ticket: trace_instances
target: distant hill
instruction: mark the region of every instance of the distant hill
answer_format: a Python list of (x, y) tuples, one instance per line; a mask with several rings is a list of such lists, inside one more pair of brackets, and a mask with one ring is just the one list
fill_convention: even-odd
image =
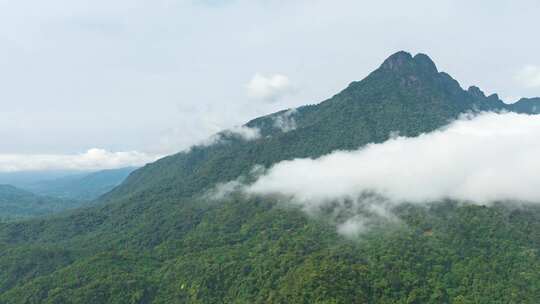
[(522, 98), (517, 102), (508, 106), (513, 111), (520, 113), (539, 114), (540, 114), (540, 98)]
[(8, 185), (0, 185), (0, 220), (11, 220), (27, 218), (51, 214), (55, 212), (78, 207), (81, 204), (76, 201), (72, 200), (64, 200), (56, 198), (36, 195), (30, 192)]
[(13, 185), (17, 187), (21, 188), (25, 185), (27, 185), (38, 182), (57, 179), (63, 178), (63, 177), (79, 175), (82, 176), (92, 172), (87, 172), (71, 171), (67, 170), (63, 171), (48, 170), (46, 171), (31, 171), (9, 172), (0, 172), (0, 184), (6, 184)]
[(125, 168), (104, 170), (95, 172), (87, 173), (73, 174), (53, 179), (43, 180), (26, 184), (20, 185), (20, 187), (37, 194), (49, 196), (63, 199), (91, 201), (108, 192), (123, 182), (127, 176), (137, 168), (133, 167), (127, 167)]
[[(0, 303), (524, 303), (537, 304), (540, 294), (540, 207), (529, 206), (513, 209), (497, 204), (489, 207), (463, 204), (451, 201), (435, 202), (424, 207), (405, 205), (395, 212), (401, 225), (384, 227), (367, 233), (360, 239), (349, 239), (337, 233), (335, 225), (322, 218), (310, 216), (294, 207), (284, 206), (273, 198), (232, 196), (215, 203), (204, 195), (217, 184), (234, 180), (248, 173), (257, 165), (268, 167), (283, 160), (318, 157), (336, 150), (351, 150), (373, 143), (384, 142), (396, 133), (410, 137), (439, 129), (466, 112), (503, 110), (534, 114), (540, 101), (533, 99), (507, 105), (496, 95), (487, 96), (477, 87), (463, 88), (450, 75), (439, 71), (428, 55), (397, 52), (384, 61), (381, 66), (361, 81), (352, 82), (347, 88), (323, 102), (256, 118), (244, 126), (259, 129), (261, 137), (249, 140), (224, 132), (215, 144), (200, 146), (166, 157), (133, 172), (122, 184), (98, 199), (95, 206), (46, 219), (36, 219), (18, 223), (0, 224)], [(284, 119), (292, 121), (283, 128)]]

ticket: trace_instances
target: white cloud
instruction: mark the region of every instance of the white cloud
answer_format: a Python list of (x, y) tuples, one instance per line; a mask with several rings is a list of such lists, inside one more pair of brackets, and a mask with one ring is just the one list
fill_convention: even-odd
[(288, 77), (280, 74), (276, 74), (267, 76), (258, 73), (254, 75), (254, 76), (246, 86), (248, 95), (250, 98), (267, 102), (274, 102), (286, 95), (293, 93), (294, 89)]
[(516, 75), (516, 80), (521, 84), (526, 87), (532, 88), (535, 87), (540, 87), (540, 67), (532, 65), (530, 65), (523, 67)]
[(274, 127), (279, 129), (283, 132), (288, 132), (293, 130), (297, 128), (296, 120), (295, 120), (294, 116), (297, 112), (297, 110), (295, 109), (290, 109), (285, 112), (279, 115), (272, 117), (272, 118), (274, 122)]
[(0, 154), (0, 172), (32, 171), (53, 170), (97, 170), (126, 167), (127, 166), (140, 166), (150, 162), (155, 161), (158, 157), (135, 151), (117, 152), (112, 152), (97, 148), (93, 148), (83, 153), (67, 155), (49, 154)]
[[(247, 176), (241, 176), (234, 180), (223, 183), (219, 183), (215, 185), (203, 194), (204, 199), (216, 200), (220, 200), (229, 198), (232, 194), (236, 193), (240, 193), (245, 191), (247, 183)], [(249, 176), (259, 176), (265, 173), (265, 169), (262, 165), (255, 165), (250, 171)]]
[(222, 132), (225, 136), (228, 136), (239, 137), (244, 140), (247, 141), (253, 140), (257, 139), (261, 137), (260, 130), (257, 128), (252, 128), (245, 126), (236, 126), (234, 127), (229, 129)]
[(220, 183), (216, 185), (212, 188), (207, 191), (203, 196), (204, 199), (215, 200), (221, 200), (227, 198), (232, 194), (236, 192), (241, 192), (244, 186), (244, 179), (240, 178), (238, 180), (234, 180), (226, 183)]
[(293, 196), (299, 200), (309, 202), (318, 202), (335, 199), (352, 198), (368, 191), (373, 191), (395, 201), (425, 202), (449, 198), (486, 203), (496, 200), (511, 199), (534, 202), (540, 202), (540, 157), (540, 117), (531, 115), (486, 113), (473, 118), (463, 118), (440, 130), (413, 138), (397, 137), (380, 144), (372, 144), (356, 151), (338, 151), (316, 159), (299, 159), (278, 163), (249, 187), (249, 192), (261, 194), (280, 193)]
[(315, 212), (332, 207), (338, 231), (348, 235), (359, 233), (379, 220), (393, 217), (392, 208), (403, 203), (421, 204), (441, 201), (448, 198), (470, 203), (487, 204), (497, 201), (511, 200), (522, 203), (540, 203), (540, 116), (506, 113), (483, 113), (476, 117), (466, 116), (442, 129), (413, 138), (394, 137), (381, 144), (371, 144), (355, 151), (337, 151), (316, 159), (297, 159), (278, 163), (257, 178), (255, 182), (242, 188), (244, 192), (253, 195), (275, 195), (300, 206), (309, 212)]
[(229, 139), (233, 138), (237, 138), (241, 139), (245, 141), (249, 141), (261, 138), (260, 130), (257, 128), (252, 128), (245, 126), (234, 126), (234, 127), (224, 130), (205, 139), (194, 145), (190, 146), (188, 150), (198, 146), (209, 146), (225, 142)]

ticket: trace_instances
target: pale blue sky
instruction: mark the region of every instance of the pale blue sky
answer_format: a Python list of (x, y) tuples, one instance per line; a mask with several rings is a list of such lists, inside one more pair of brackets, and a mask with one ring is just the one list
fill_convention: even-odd
[[(53, 155), (79, 153), (96, 148), (114, 152), (134, 150), (150, 154), (163, 154), (181, 150), (219, 130), (240, 124), (251, 118), (280, 109), (321, 101), (336, 93), (352, 81), (362, 79), (389, 55), (398, 50), (428, 53), (441, 69), (451, 74), (465, 87), (474, 84), (486, 91), (508, 99), (540, 95), (540, 41), (537, 37), (540, 1), (380, 1), (374, 2), (343, 0), (236, 1), (106, 0), (0, 0), (0, 138), (0, 155), (43, 154)], [(248, 83), (258, 74), (264, 80), (279, 74), (288, 80), (282, 87), (258, 87), (256, 94), (249, 94)]]

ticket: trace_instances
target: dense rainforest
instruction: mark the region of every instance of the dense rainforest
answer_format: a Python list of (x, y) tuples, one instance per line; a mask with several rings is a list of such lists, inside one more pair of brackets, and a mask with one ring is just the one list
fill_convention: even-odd
[(68, 210), (91, 205), (95, 199), (111, 190), (120, 184), (136, 168), (130, 167), (80, 173), (67, 172), (59, 177), (54, 177), (55, 173), (51, 174), (53, 177), (41, 172), (24, 172), (24, 174), (10, 173), (2, 173), (0, 179), (0, 222), (21, 220), (41, 216), (46, 216)]
[(85, 201), (91, 201), (96, 199), (100, 196), (112, 190), (126, 179), (129, 174), (135, 170), (135, 167), (124, 167), (126, 168), (110, 169), (87, 173), (71, 174), (57, 178), (41, 180), (33, 182), (23, 183), (17, 186), (39, 195), (51, 196), (62, 199)]
[[(135, 171), (119, 186), (103, 196), (91, 207), (44, 218), (0, 224), (0, 303), (538, 303), (540, 296), (540, 208), (536, 205), (522, 205), (518, 208), (501, 202), (486, 207), (453, 201), (435, 202), (426, 206), (404, 205), (395, 210), (398, 222), (378, 226), (357, 237), (346, 237), (338, 233), (334, 224), (323, 215), (311, 217), (298, 208), (271, 197), (252, 197), (236, 194), (217, 200), (208, 199), (207, 193), (217, 185), (246, 175), (257, 165), (268, 167), (282, 160), (321, 156), (336, 150), (353, 150), (370, 143), (384, 142), (396, 132), (405, 136), (415, 136), (440, 128), (464, 113), (482, 111), (511, 111), (530, 114), (538, 113), (540, 100), (525, 99), (508, 106), (495, 95), (487, 96), (476, 86), (464, 91), (450, 75), (439, 71), (427, 55), (398, 52), (390, 57), (376, 70), (361, 81), (351, 83), (346, 89), (322, 103), (279, 112), (250, 121), (244, 127), (259, 129), (261, 137), (247, 140), (230, 132), (219, 134), (220, 140), (210, 145), (202, 145), (159, 160)], [(288, 129), (281, 126), (288, 119)]]
[(81, 206), (80, 202), (73, 200), (54, 198), (56, 197), (41, 196), (15, 187), (10, 185), (0, 185), (0, 221), (11, 221), (50, 214), (64, 210), (76, 208)]

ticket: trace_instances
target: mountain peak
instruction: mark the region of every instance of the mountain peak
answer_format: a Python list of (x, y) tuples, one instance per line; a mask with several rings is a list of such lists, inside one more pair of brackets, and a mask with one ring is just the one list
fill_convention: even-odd
[(407, 52), (403, 51), (400, 51), (393, 54), (386, 59), (381, 66), (381, 68), (389, 70), (393, 70), (396, 71), (408, 66), (412, 66), (413, 58), (411, 54)]
[(413, 59), (417, 66), (421, 67), (424, 70), (436, 73), (438, 72), (436, 65), (428, 55), (421, 53), (417, 53), (413, 58)]
[(430, 57), (425, 54), (421, 53), (416, 54), (414, 57), (409, 53), (404, 51), (400, 51), (393, 54), (385, 60), (381, 66), (381, 69), (388, 70), (396, 72), (405, 71), (415, 70), (420, 71), (424, 71), (430, 73), (438, 73), (437, 67)]
[(479, 87), (475, 86), (470, 86), (467, 91), (473, 96), (477, 98), (484, 98), (486, 97), (484, 93)]

